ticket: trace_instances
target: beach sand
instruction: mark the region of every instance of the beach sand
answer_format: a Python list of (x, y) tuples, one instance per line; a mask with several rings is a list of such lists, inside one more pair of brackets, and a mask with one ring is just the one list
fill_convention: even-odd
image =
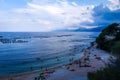
[[(89, 60), (88, 62), (90, 66), (91, 67), (85, 67), (85, 66), (80, 67), (78, 63), (75, 62), (77, 61), (73, 61), (72, 63), (61, 66), (56, 67), (48, 69), (48, 73), (44, 74), (44, 75), (46, 79), (47, 80), (87, 80), (87, 73), (90, 72), (91, 72), (104, 68), (109, 61), (109, 59), (111, 55), (104, 51), (96, 48), (94, 47), (92, 47), (92, 48), (87, 51), (89, 51), (88, 54), (85, 50), (85, 53), (83, 57), (82, 63), (81, 65), (83, 64), (84, 65), (84, 60), (87, 54), (88, 57), (89, 55)], [(29, 72), (13, 75), (7, 76), (0, 76), (0, 80), (34, 80), (36, 79), (34, 78), (39, 76), (39, 70), (35, 71)], [(103, 60), (96, 59), (96, 57), (104, 58), (104, 62)], [(81, 57), (80, 61), (82, 59)]]

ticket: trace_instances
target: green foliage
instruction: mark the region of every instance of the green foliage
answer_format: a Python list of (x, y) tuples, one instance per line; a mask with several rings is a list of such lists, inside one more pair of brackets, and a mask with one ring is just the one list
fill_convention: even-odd
[[(118, 41), (119, 40), (120, 42), (120, 32), (117, 32), (116, 37), (116, 41)], [(119, 29), (118, 31), (120, 31)]]
[[(120, 28), (117, 26), (120, 24), (114, 23), (110, 25), (109, 26), (102, 30), (102, 32), (96, 40), (96, 41), (98, 44), (98, 46), (99, 48), (107, 51), (110, 52), (112, 51), (112, 45), (113, 47), (116, 41), (120, 41)], [(106, 40), (105, 37), (107, 35), (112, 35), (116, 37), (115, 39), (111, 40)]]
[(89, 72), (87, 76), (88, 76), (89, 80), (101, 80), (102, 74), (103, 76), (103, 71), (99, 71), (101, 70), (97, 71), (96, 73), (92, 72), (94, 73), (90, 72)]
[(115, 33), (118, 29), (118, 27), (116, 27), (120, 24), (114, 23), (110, 25), (104, 29), (103, 28), (103, 32), (102, 30), (103, 34), (107, 35)]
[(115, 43), (115, 44), (112, 48), (112, 53), (116, 54), (120, 54), (120, 41), (116, 42)]
[(89, 80), (119, 80), (120, 78), (120, 58), (119, 58), (115, 60), (113, 60), (112, 59), (111, 64), (107, 65), (109, 66), (101, 70), (99, 70), (95, 72), (89, 72), (88, 75), (87, 75)]

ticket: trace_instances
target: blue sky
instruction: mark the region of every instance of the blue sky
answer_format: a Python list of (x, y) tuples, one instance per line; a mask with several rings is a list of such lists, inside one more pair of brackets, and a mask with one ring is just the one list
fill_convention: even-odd
[[(0, 0), (0, 5), (1, 5), (0, 9), (3, 10), (13, 9), (17, 8), (21, 8), (26, 6), (28, 2), (32, 2), (32, 0)], [(74, 2), (80, 5), (96, 5), (100, 4), (107, 3), (107, 0), (70, 0), (67, 2)], [(54, 2), (57, 0), (51, 0), (48, 2)], [(39, 0), (39, 1), (40, 1), (41, 0)], [(44, 0), (44, 2), (45, 2), (45, 1)]]
[[(0, 5), (1, 5), (0, 9), (3, 10), (15, 9), (16, 8), (25, 7), (27, 2), (25, 1), (27, 0), (0, 0)], [(32, 0), (28, 0), (26, 1), (30, 1)]]
[(70, 29), (85, 28), (91, 28), (96, 27), (105, 26), (114, 22), (120, 22), (120, 0), (0, 0), (0, 31), (39, 31), (44, 32), (62, 29)]

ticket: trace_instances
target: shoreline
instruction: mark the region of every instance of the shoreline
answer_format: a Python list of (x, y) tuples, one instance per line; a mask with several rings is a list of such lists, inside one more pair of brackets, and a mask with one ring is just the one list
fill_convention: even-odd
[[(30, 71), (19, 73), (18, 73), (7, 75), (0, 76), (0, 78), (3, 77), (9, 77), (12, 76), (10, 77), (17, 76), (26, 74), (30, 74), (35, 73), (40, 71), (40, 69), (36, 70)], [(62, 66), (64, 66), (70, 64), (70, 63), (66, 64), (65, 64), (58, 66), (48, 68), (48, 70), (60, 68)], [(41, 69), (44, 70), (46, 69)]]
[[(36, 73), (40, 71), (40, 69), (36, 70), (30, 71), (19, 73), (18, 73), (7, 75), (0, 76), (0, 80), (1, 78), (12, 77), (17, 77), (30, 74)], [(61, 66), (66, 66), (75, 62), (76, 61), (81, 60), (79, 59), (75, 60), (73, 60), (73, 61), (59, 66), (56, 66), (48, 68), (48, 72), (49, 70), (53, 70), (63, 67)], [(46, 69), (41, 69), (44, 71)], [(83, 57), (83, 56), (82, 55), (82, 57)]]
[[(87, 47), (87, 50), (86, 48), (84, 52), (83, 50), (84, 53), (80, 59), (72, 61), (72, 62), (58, 66), (52, 67), (47, 69), (48, 72), (52, 72), (51, 73), (47, 73), (48, 75), (53, 73), (58, 70), (63, 69), (64, 66), (65, 68), (65, 69), (72, 66), (73, 67), (77, 65), (79, 65), (79, 63), (77, 64), (74, 63), (77, 62), (81, 61), (81, 63), (83, 63), (86, 57), (87, 56), (94, 55), (92, 56), (97, 55), (99, 55), (101, 58), (102, 56), (101, 55), (103, 55), (103, 57), (106, 53), (105, 52), (101, 54), (100, 56), (100, 53), (94, 53), (93, 55), (93, 51), (96, 49), (96, 50), (99, 50), (97, 49), (96, 48), (96, 45), (93, 46), (91, 46), (89, 50)], [(30, 77), (32, 75), (33, 76), (34, 74), (34, 77), (38, 76), (38, 74), (40, 70), (41, 69), (33, 71), (32, 71), (20, 73), (10, 75), (4, 76), (0, 76), (0, 80), (2, 79), (3, 80), (11, 80), (11, 79), (15, 80), (19, 80), (19, 78), (22, 78), (22, 80), (28, 80), (23, 78), (28, 77)], [(97, 70), (105, 67), (105, 64), (102, 62), (99, 63), (103, 64), (97, 67), (97, 63), (93, 63), (96, 62), (97, 62), (97, 61), (93, 59), (93, 60), (92, 62), (92, 58), (89, 59), (91, 60), (90, 65), (91, 63), (96, 64), (93, 66), (87, 67), (83, 66), (79, 67), (83, 69), (84, 74), (81, 74), (81, 76), (79, 74), (79, 77), (83, 76), (86, 76), (87, 73), (91, 71), (96, 71)], [(97, 68), (94, 68), (95, 65), (96, 65)], [(111, 56), (112, 55), (108, 54), (107, 55)], [(66, 69), (69, 71), (70, 71), (70, 69)], [(57, 80), (61, 80), (63, 79), (59, 79)], [(32, 80), (34, 79), (29, 78)], [(45, 70), (44, 68), (43, 72)], [(103, 51), (102, 49), (101, 51)], [(49, 80), (48, 78), (47, 80)], [(87, 51), (88, 50), (90, 51)], [(72, 69), (71, 70), (72, 72)]]

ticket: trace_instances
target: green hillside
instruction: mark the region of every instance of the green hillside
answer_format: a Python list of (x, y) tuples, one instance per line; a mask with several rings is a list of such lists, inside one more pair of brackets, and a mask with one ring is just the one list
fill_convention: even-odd
[(91, 80), (120, 80), (120, 25), (118, 23), (114, 23), (110, 25), (104, 29), (103, 30), (96, 40), (97, 44), (98, 44), (98, 48), (105, 50), (118, 56), (115, 57), (117, 58), (109, 61), (111, 61), (111, 62), (106, 68), (99, 70), (96, 72), (89, 72), (88, 75), (88, 79)]
[(98, 44), (98, 48), (103, 49), (101, 50), (106, 50), (107, 51), (115, 54), (119, 54), (120, 52), (120, 28), (118, 23), (114, 23), (110, 25), (104, 29), (103, 29), (101, 33), (96, 40), (96, 41)]

